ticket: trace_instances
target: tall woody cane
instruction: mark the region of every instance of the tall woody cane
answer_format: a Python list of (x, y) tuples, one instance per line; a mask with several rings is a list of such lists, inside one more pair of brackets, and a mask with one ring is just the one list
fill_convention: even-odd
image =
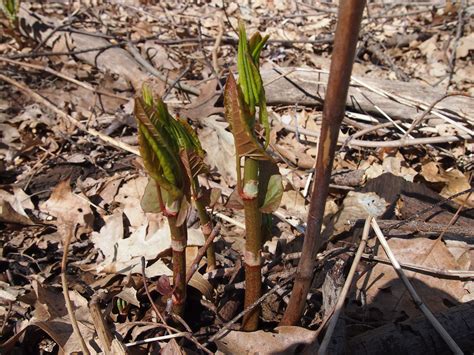
[(350, 80), (365, 0), (341, 0), (339, 4), (339, 10), (330, 70), (329, 78), (324, 106), (320, 139), (319, 139), (315, 178), (307, 221), (307, 228), (303, 246), (302, 253), (289, 303), (280, 325), (295, 325), (302, 316), (306, 302), (306, 298), (311, 284), (315, 262), (315, 255), (324, 243), (321, 236), (321, 228), (325, 205), (328, 193), (332, 167), (340, 127), (345, 111), (345, 106)]

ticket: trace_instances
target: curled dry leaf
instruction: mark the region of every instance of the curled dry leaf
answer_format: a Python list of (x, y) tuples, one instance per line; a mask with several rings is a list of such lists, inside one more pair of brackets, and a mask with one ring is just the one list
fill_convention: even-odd
[(137, 290), (132, 287), (124, 287), (121, 292), (120, 292), (115, 296), (125, 301), (130, 304), (140, 307), (140, 303), (137, 298)]
[[(461, 192), (470, 188), (471, 186), (467, 177), (461, 171), (454, 169), (447, 171), (443, 170), (436, 162), (431, 162), (422, 166), (421, 174), (428, 182), (443, 182), (445, 186), (440, 193), (443, 197), (449, 197), (457, 193)], [(462, 204), (466, 200), (467, 194), (465, 195), (461, 195), (453, 200), (459, 204)], [(466, 202), (466, 206), (474, 207), (474, 194), (471, 194)]]
[[(60, 352), (69, 354), (80, 352), (82, 349), (79, 340), (73, 331), (69, 317), (68, 317), (63, 294), (61, 290), (57, 288), (43, 286), (38, 281), (33, 281), (33, 287), (36, 297), (34, 314), (32, 318), (28, 321), (21, 324), (15, 335), (2, 344), (2, 352), (8, 353), (25, 331), (30, 328), (39, 328), (47, 334), (60, 348)], [(69, 291), (69, 293), (80, 330), (84, 338), (89, 340), (94, 338), (94, 326), (88, 309), (87, 300), (75, 291)], [(97, 353), (91, 346), (89, 341), (87, 341), (90, 353)]]
[(24, 225), (30, 225), (34, 224), (28, 217), (19, 213), (13, 208), (9, 202), (4, 200), (0, 200), (0, 222), (7, 223), (19, 224)]
[(214, 106), (219, 98), (220, 94), (216, 89), (217, 85), (217, 80), (213, 79), (201, 87), (199, 96), (189, 105), (184, 108), (180, 113), (185, 117), (194, 120), (202, 121), (206, 120), (210, 116), (219, 113), (223, 112), (223, 108)]
[(376, 217), (381, 216), (385, 211), (388, 205), (386, 201), (373, 192), (363, 193), (350, 191), (344, 200), (342, 208), (334, 217), (333, 221), (334, 235), (336, 235), (348, 230), (351, 228), (348, 222), (360, 219), (364, 219), (369, 215)]

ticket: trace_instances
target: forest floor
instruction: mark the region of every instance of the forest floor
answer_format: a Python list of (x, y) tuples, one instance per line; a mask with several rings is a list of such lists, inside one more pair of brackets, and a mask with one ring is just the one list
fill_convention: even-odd
[[(461, 1), (395, 2), (378, 0), (369, 3), (364, 13), (346, 113), (341, 129), (324, 221), (326, 249), (316, 256), (318, 260), (304, 315), (297, 326), (277, 327), (287, 303), (304, 236), (323, 105), (337, 17), (337, 4), (315, 1), (157, 1), (80, 1), (22, 2), (15, 24), (0, 14), (0, 332), (2, 354), (67, 353), (82, 351), (68, 315), (61, 277), (64, 266), (69, 295), (80, 331), (91, 353), (101, 352), (104, 328), (123, 353), (262, 353), (300, 352), (305, 344), (314, 350), (323, 339), (360, 242), (363, 223), (369, 214), (376, 218), (393, 253), (422, 301), (438, 318), (463, 351), (474, 351), (474, 316), (461, 325), (462, 316), (474, 315), (474, 197), (472, 190), (474, 119), (474, 5)], [(166, 314), (162, 282), (172, 275), (169, 228), (161, 214), (143, 212), (141, 204), (148, 178), (138, 153), (137, 127), (133, 115), (134, 99), (145, 81), (162, 96), (172, 113), (188, 120), (199, 136), (211, 171), (203, 183), (222, 192), (212, 211), (214, 223), (222, 226), (215, 241), (218, 269), (208, 272), (205, 257), (189, 284), (186, 313), (180, 322), (167, 317), (165, 326), (154, 308)], [(244, 274), (242, 257), (245, 240), (244, 216), (231, 197), (236, 181), (233, 137), (224, 118), (222, 91), (228, 72), (236, 72), (237, 20), (245, 21), (249, 35), (257, 30), (271, 37), (262, 53), (261, 66), (271, 125), (270, 149), (283, 177), (284, 193), (262, 252), (264, 296), (259, 331), (241, 333), (239, 315), (243, 310)], [(333, 335), (332, 352), (370, 353), (424, 353), (448, 351), (414, 302), (374, 234), (370, 234)], [(190, 214), (187, 259), (192, 262), (205, 241), (194, 212)], [(97, 322), (97, 311), (101, 312), (103, 323)], [(65, 245), (69, 261), (64, 265)]]

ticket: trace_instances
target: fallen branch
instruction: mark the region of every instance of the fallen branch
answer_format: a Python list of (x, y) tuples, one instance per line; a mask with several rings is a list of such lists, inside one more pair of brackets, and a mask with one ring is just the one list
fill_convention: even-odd
[[(456, 136), (440, 136), (434, 137), (412, 138), (401, 139), (389, 141), (382, 141), (364, 140), (352, 139), (348, 140), (341, 138), (343, 137), (338, 138), (338, 144), (344, 144), (350, 147), (380, 148), (381, 147), (401, 147), (428, 144), (438, 144), (455, 142), (466, 141), (470, 142), (474, 141), (474, 137), (464, 134), (460, 134)], [(319, 138), (321, 133), (300, 127), (296, 128), (290, 125), (284, 124), (283, 126), (285, 130), (303, 135)], [(374, 129), (385, 127), (381, 125)]]
[[(415, 264), (409, 263), (401, 263), (400, 261), (400, 265), (403, 269), (410, 270), (416, 272), (438, 277), (451, 279), (474, 280), (474, 271), (464, 270), (447, 270), (427, 267)], [(379, 262), (385, 264), (391, 264), (390, 260), (385, 259), (380, 257), (369, 254), (363, 254), (361, 257), (368, 261), (374, 261)]]
[(219, 233), (220, 229), (220, 224), (218, 224), (212, 229), (211, 233), (205, 242), (205, 244), (199, 249), (197, 254), (194, 260), (188, 270), (186, 276), (186, 283), (187, 285), (196, 271), (197, 271), (198, 267), (200, 261), (206, 253), (206, 252), (209, 247), (213, 242), (215, 238)]

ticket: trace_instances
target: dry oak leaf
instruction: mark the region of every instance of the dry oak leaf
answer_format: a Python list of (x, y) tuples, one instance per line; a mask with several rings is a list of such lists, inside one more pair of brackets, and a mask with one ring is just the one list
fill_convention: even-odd
[[(138, 227), (129, 237), (124, 238), (123, 213), (117, 212), (105, 219), (105, 224), (101, 229), (99, 233), (95, 232), (92, 233), (92, 240), (96, 248), (100, 250), (103, 255), (103, 259), (97, 266), (98, 272), (127, 274), (132, 273), (141, 273), (141, 264), (140, 260), (142, 256), (147, 260), (155, 259), (159, 255), (167, 251), (171, 248), (171, 239), (167, 219), (163, 218), (160, 225), (151, 230), (149, 223), (146, 221), (143, 225)], [(146, 268), (147, 277), (153, 277), (161, 275), (171, 276), (172, 272), (160, 259), (152, 265)], [(188, 231), (188, 246), (203, 246), (205, 239), (200, 229), (194, 229), (190, 228)]]
[(80, 225), (77, 231), (78, 235), (91, 232), (94, 220), (94, 217), (88, 201), (87, 197), (82, 194), (76, 194), (72, 192), (69, 180), (63, 180), (54, 189), (49, 199), (40, 205), (40, 210), (47, 213), (52, 216), (56, 217), (56, 225), (60, 228), (66, 226), (73, 226)]
[(14, 223), (26, 225), (30, 225), (34, 224), (30, 219), (26, 213), (24, 208), (33, 210), (34, 206), (29, 197), (24, 191), (18, 188), (13, 188), (12, 193), (4, 190), (0, 190), (0, 221), (6, 223)]
[[(445, 183), (445, 187), (441, 190), (440, 195), (447, 198), (455, 194), (471, 188), (469, 180), (461, 171), (454, 169), (447, 171), (443, 170), (436, 162), (431, 162), (422, 166), (421, 174), (428, 182), (441, 182)], [(452, 200), (461, 205), (465, 201), (467, 207), (474, 207), (474, 194), (470, 194), (466, 202), (467, 193)]]
[(203, 128), (197, 131), (203, 148), (206, 152), (205, 162), (214, 170), (218, 171), (221, 175), (223, 180), (228, 186), (232, 186), (236, 184), (236, 179), (234, 138), (231, 132), (227, 130), (228, 126), (227, 122), (221, 120), (220, 116), (214, 115), (200, 121), (202, 122)]
[[(49, 336), (53, 341), (57, 343), (60, 349), (59, 353), (70, 354), (82, 351), (80, 342), (72, 328), (65, 304), (63, 293), (59, 288), (47, 287), (34, 280), (32, 285), (36, 295), (33, 317), (27, 321), (21, 322), (15, 335), (2, 344), (0, 349), (2, 353), (8, 353), (28, 328), (39, 328)], [(69, 291), (69, 294), (81, 333), (85, 340), (92, 355), (97, 353), (93, 347), (91, 341), (94, 337), (95, 329), (89, 312), (87, 300), (75, 291)]]

